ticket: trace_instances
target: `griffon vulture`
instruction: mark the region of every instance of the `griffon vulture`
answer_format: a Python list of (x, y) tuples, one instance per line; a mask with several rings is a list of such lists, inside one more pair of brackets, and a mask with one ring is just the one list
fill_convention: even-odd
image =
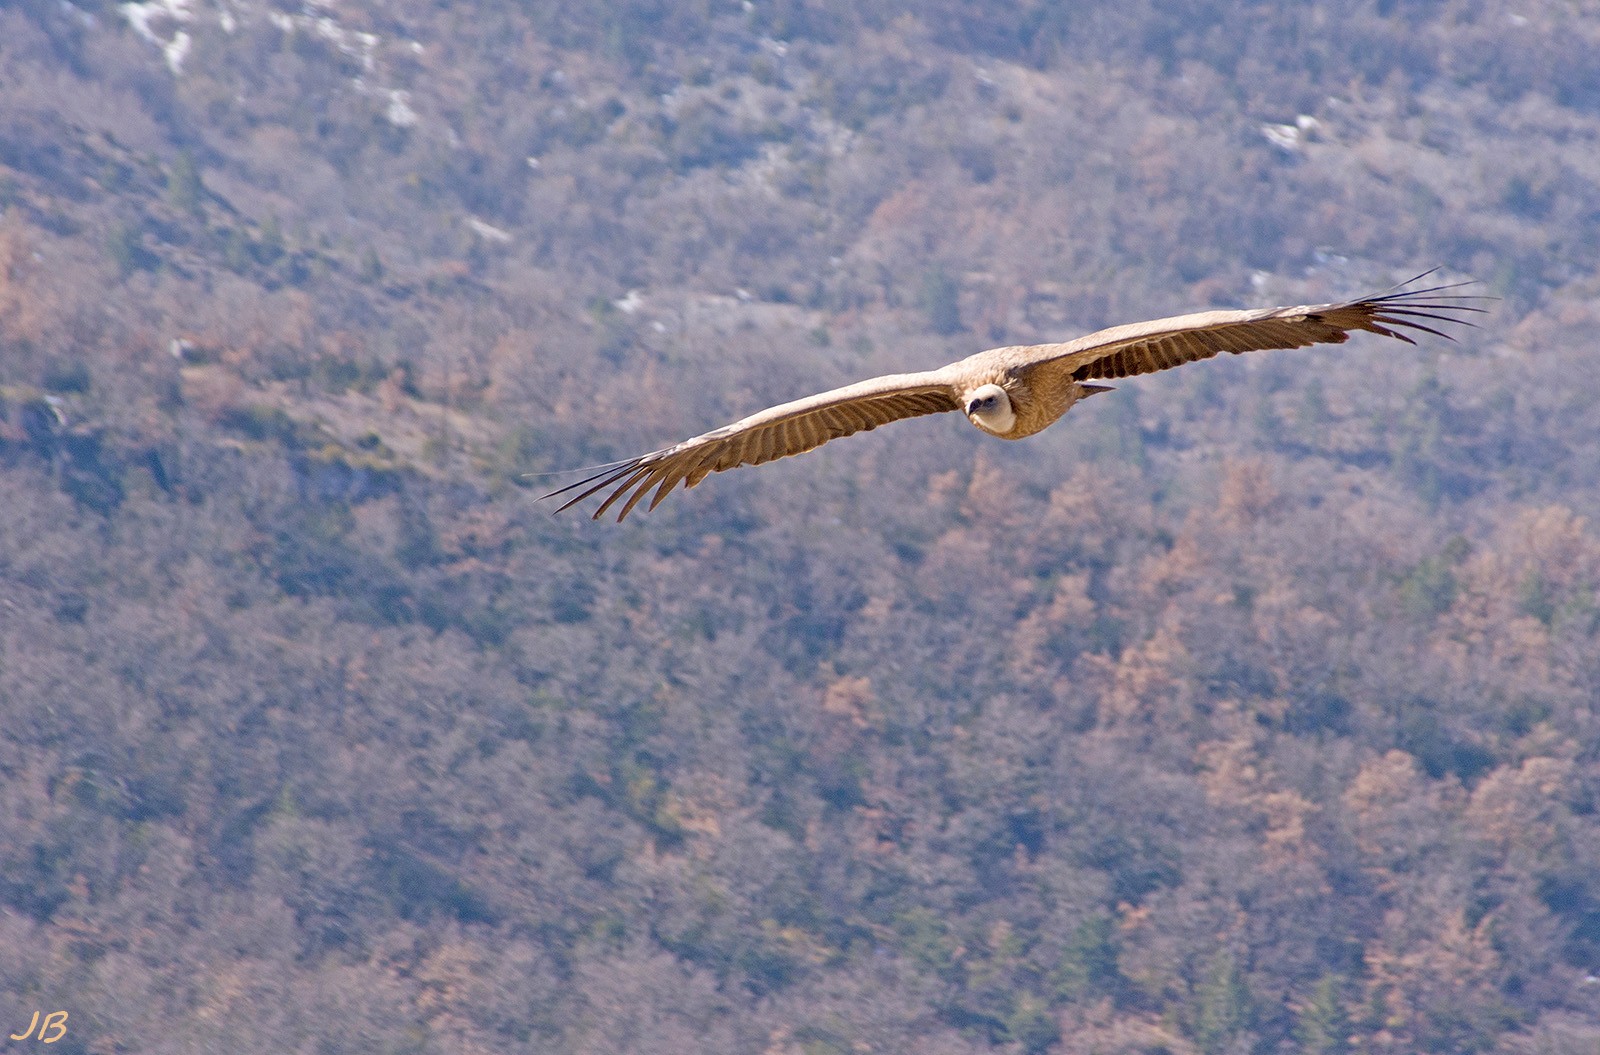
[(623, 520), (653, 487), (652, 510), (681, 482), (692, 488), (709, 474), (807, 452), (828, 441), (905, 418), (960, 410), (980, 430), (1003, 439), (1022, 439), (1049, 427), (1083, 397), (1111, 389), (1100, 382), (1163, 370), (1219, 354), (1344, 342), (1352, 331), (1363, 330), (1415, 344), (1403, 329), (1452, 338), (1420, 320), (1467, 324), (1464, 314), (1484, 310), (1461, 303), (1475, 298), (1448, 293), (1466, 282), (1404, 291), (1414, 279), (1383, 293), (1340, 303), (1198, 313), (1113, 327), (1064, 343), (994, 348), (931, 371), (883, 376), (776, 406), (681, 443), (605, 466), (583, 479), (541, 497), (550, 498), (578, 490), (556, 510), (560, 512), (603, 490), (611, 489), (592, 516), (597, 520), (626, 496), (617, 518)]

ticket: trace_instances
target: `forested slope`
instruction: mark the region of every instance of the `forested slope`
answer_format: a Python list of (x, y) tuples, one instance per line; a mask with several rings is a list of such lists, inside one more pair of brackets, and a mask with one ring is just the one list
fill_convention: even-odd
[[(1600, 1047), (1600, 422), (1594, 386), (1600, 264), (1600, 8), (1483, 2), (1076, 4), (765, 2), (66, 3), (29, 0), (0, 7), (0, 956), (8, 1034), (38, 1010), (71, 1012), (55, 1052), (526, 1052), (1591, 1053)], [(551, 472), (650, 450), (768, 405), (862, 377), (1196, 308), (1328, 300), (1373, 291), (1435, 266), (1499, 299), (1457, 342), (1379, 340), (1213, 361), (1126, 383), (1025, 444), (997, 444), (958, 419), (909, 421), (762, 469), (719, 476), (618, 527), (536, 504)]]

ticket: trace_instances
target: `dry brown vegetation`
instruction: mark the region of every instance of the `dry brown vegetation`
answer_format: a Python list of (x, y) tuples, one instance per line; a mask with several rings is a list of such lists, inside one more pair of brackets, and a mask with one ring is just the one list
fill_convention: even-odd
[[(1593, 379), (1600, 308), (1600, 17), (1591, 4), (1417, 3), (740, 3), (194, 4), (137, 32), (125, 5), (28, 0), (0, 7), (0, 939), (0, 987), (17, 1030), (34, 1007), (72, 1013), (60, 1052), (546, 1052), (1505, 1053), (1588, 1055), (1600, 1047), (1600, 441)], [(1207, 363), (1127, 384), (1027, 444), (993, 444), (959, 421), (914, 421), (764, 469), (720, 476), (621, 527), (548, 516), (526, 476), (645, 451), (774, 402), (863, 376), (1204, 306), (1299, 302), (1366, 292), (1438, 263), (1502, 299), (1458, 344), (1377, 341)]]

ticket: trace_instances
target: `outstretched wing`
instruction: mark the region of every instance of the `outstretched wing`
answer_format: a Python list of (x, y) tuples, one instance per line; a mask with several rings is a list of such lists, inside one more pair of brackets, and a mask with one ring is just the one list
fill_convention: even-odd
[(1468, 282), (1405, 291), (1400, 287), (1373, 296), (1340, 303), (1231, 311), (1213, 311), (1109, 328), (1064, 344), (1036, 346), (1030, 367), (1045, 366), (1069, 371), (1074, 379), (1084, 381), (1121, 378), (1163, 370), (1220, 354), (1345, 342), (1352, 331), (1362, 330), (1415, 343), (1405, 331), (1417, 331), (1452, 339), (1428, 322), (1471, 325), (1467, 315), (1485, 310), (1464, 302), (1489, 298), (1450, 294)]
[(719, 429), (654, 452), (603, 467), (601, 471), (541, 497), (550, 498), (573, 491), (579, 492), (557, 508), (558, 513), (605, 489), (612, 489), (592, 516), (597, 520), (627, 494), (618, 516), (621, 522), (653, 487), (655, 492), (648, 508), (653, 509), (681, 482), (692, 488), (707, 475), (745, 465), (756, 465), (811, 450), (831, 440), (906, 418), (961, 409), (958, 387), (944, 377), (946, 370), (921, 373), (883, 376), (770, 408)]

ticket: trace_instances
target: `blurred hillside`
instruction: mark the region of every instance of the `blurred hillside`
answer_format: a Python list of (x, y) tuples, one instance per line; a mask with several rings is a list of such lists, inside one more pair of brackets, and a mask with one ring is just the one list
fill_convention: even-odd
[[(17, 1033), (34, 1010), (71, 1012), (56, 1052), (718, 1053), (1582, 1053), (1600, 1050), (1600, 418), (1594, 381), (1600, 285), (1600, 6), (1416, 0), (1315, 4), (752, 0), (428, 3), (15, 0), (0, 7), (0, 938), (0, 995)], [(770, 467), (717, 477), (618, 528), (534, 504), (554, 471), (647, 451), (771, 404), (859, 378), (1191, 309), (1329, 300), (1382, 288), (1435, 265), (1501, 299), (1458, 343), (1379, 341), (1251, 356), (1127, 382), (1026, 444), (995, 444), (961, 421), (914, 421)]]

